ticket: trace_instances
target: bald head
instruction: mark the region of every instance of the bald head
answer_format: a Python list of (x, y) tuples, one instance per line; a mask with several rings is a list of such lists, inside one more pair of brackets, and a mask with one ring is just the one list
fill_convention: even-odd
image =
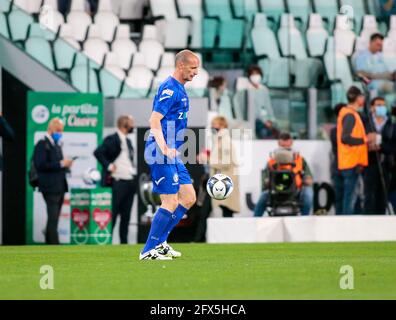
[(64, 124), (62, 120), (59, 118), (54, 118), (49, 122), (48, 127), (48, 132), (51, 134), (55, 132), (63, 132), (64, 128)]
[(191, 80), (198, 74), (198, 70), (200, 62), (198, 57), (192, 51), (188, 50), (183, 50), (176, 54), (175, 59), (176, 70), (175, 71), (174, 76), (177, 80), (183, 84)]

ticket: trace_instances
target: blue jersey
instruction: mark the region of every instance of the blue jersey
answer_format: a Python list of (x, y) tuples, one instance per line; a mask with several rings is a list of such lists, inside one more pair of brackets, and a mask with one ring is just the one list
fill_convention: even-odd
[[(187, 94), (183, 85), (173, 77), (169, 76), (160, 86), (154, 99), (153, 106), (153, 110), (163, 115), (164, 116), (161, 121), (162, 132), (168, 148), (173, 148), (177, 149), (184, 143), (184, 131), (187, 126), (187, 116), (189, 109), (189, 102)], [(158, 157), (158, 152), (159, 150), (154, 137), (151, 133), (146, 143), (145, 152), (146, 160), (154, 157)]]

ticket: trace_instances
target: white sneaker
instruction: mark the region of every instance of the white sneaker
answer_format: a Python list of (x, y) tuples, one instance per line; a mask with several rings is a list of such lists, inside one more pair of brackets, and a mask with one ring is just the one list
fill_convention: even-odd
[(172, 260), (172, 257), (170, 256), (166, 256), (156, 251), (158, 250), (155, 249), (153, 249), (145, 253), (144, 254), (140, 253), (139, 258), (139, 260)]
[(174, 250), (166, 241), (159, 245), (155, 248), (158, 253), (165, 256), (175, 258), (177, 258), (182, 256), (181, 252)]

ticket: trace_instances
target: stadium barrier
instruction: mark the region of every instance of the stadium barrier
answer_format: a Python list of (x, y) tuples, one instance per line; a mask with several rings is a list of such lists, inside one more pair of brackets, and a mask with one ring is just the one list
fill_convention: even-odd
[(207, 239), (208, 243), (253, 243), (306, 242), (343, 242), (366, 241), (396, 241), (396, 216), (357, 216), (318, 216), (296, 217), (274, 217), (252, 218), (234, 218), (230, 219), (218, 218), (209, 218), (207, 226)]

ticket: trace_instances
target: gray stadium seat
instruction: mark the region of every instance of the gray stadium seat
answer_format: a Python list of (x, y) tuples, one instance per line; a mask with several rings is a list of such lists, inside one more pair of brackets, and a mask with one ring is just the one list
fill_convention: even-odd
[(121, 67), (126, 70), (130, 69), (133, 54), (137, 52), (137, 48), (135, 43), (130, 39), (130, 29), (129, 25), (122, 24), (117, 27), (115, 39), (111, 46), (111, 50), (118, 55), (119, 62)]
[(190, 32), (191, 40), (189, 46), (191, 48), (202, 48), (203, 44), (202, 45), (203, 21), (202, 4), (202, 0), (176, 0), (179, 10), (181, 16), (186, 16), (191, 17), (190, 28)]
[(302, 22), (302, 24), (299, 29), (302, 31), (307, 29), (309, 15), (312, 13), (311, 3), (310, 0), (286, 0), (287, 6), (288, 4), (289, 13), (290, 13), (296, 18), (300, 19)]
[(109, 51), (109, 47), (107, 43), (102, 39), (101, 30), (100, 26), (94, 24), (89, 26), (88, 33), (88, 37), (83, 46), (84, 51), (87, 55), (89, 57), (93, 60), (100, 65), (103, 63), (104, 57)]
[(35, 14), (39, 13), (41, 7), (42, 1), (43, 0), (14, 0), (13, 3), (13, 5), (31, 14), (35, 13)]
[(100, 0), (99, 5), (98, 11), (94, 17), (94, 22), (101, 27), (102, 36), (103, 40), (109, 42), (113, 41), (114, 36), (116, 28), (120, 23), (119, 19), (117, 15), (113, 13), (112, 9), (111, 0)]
[(273, 20), (275, 25), (279, 25), (281, 15), (285, 13), (286, 11), (285, 4), (283, 0), (259, 0), (259, 2), (262, 12), (265, 13), (268, 18)]
[(28, 30), (30, 24), (34, 22), (34, 20), (32, 16), (27, 13), (23, 11), (18, 9), (15, 9), (10, 12), (8, 19), (10, 29), (11, 39), (14, 41), (23, 41), (27, 38), (27, 34)]
[(352, 26), (348, 19), (347, 15), (340, 15), (336, 17), (336, 27), (334, 31), (334, 36), (335, 46), (336, 50), (346, 55), (346, 56), (350, 56), (353, 54), (355, 41), (356, 37), (355, 33), (352, 30)]
[(143, 32), (143, 39), (139, 46), (139, 52), (143, 53), (145, 61), (146, 66), (152, 70), (157, 70), (159, 66), (160, 59), (164, 51), (162, 44), (157, 40), (157, 28), (153, 25), (145, 25)]
[(145, 59), (142, 53), (135, 53), (132, 63), (132, 67), (129, 71), (128, 76), (123, 87), (121, 95), (122, 98), (143, 98), (147, 97), (152, 84), (153, 78), (153, 74), (151, 70), (145, 66)]
[(57, 0), (45, 0), (41, 11), (40, 12), (39, 18), (39, 22), (54, 33), (57, 33), (61, 25), (63, 25), (65, 22), (64, 16), (58, 11)]
[(86, 37), (87, 30), (89, 26), (92, 22), (90, 15), (83, 10), (76, 10), (81, 7), (81, 2), (75, 2), (76, 0), (72, 1), (72, 8), (68, 15), (66, 19), (68, 24), (72, 25), (74, 37), (77, 41), (84, 41)]
[(120, 3), (119, 15), (120, 19), (142, 19), (143, 17), (143, 11), (146, 0), (122, 0), (121, 5)]
[(323, 24), (322, 17), (318, 14), (311, 14), (309, 21), (309, 27), (306, 34), (307, 41), (307, 45), (310, 56), (323, 56), (325, 49), (326, 43), (328, 36), (326, 29), (324, 29)]

